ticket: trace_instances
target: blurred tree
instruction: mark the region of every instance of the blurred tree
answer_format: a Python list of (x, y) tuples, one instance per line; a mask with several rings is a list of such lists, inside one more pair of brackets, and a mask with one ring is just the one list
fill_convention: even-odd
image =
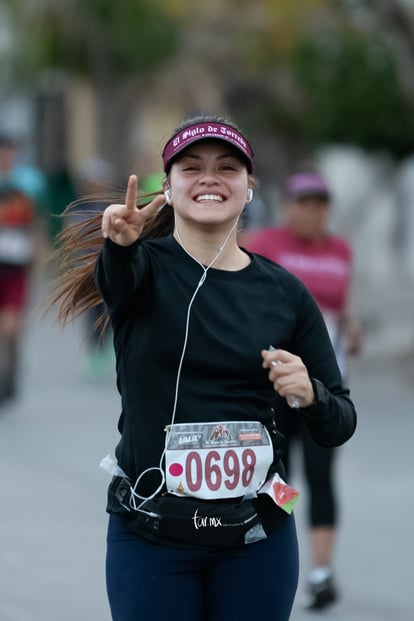
[[(181, 95), (183, 110), (200, 109), (206, 87), (204, 76), (208, 76), (222, 96), (225, 112), (232, 114), (249, 133), (258, 147), (258, 171), (268, 179), (282, 178), (295, 163), (307, 158), (314, 145), (327, 141), (353, 142), (371, 148), (391, 149), (398, 156), (411, 150), (413, 95), (414, 46), (409, 12), (396, 0), (284, 0), (258, 0), (251, 4), (242, 0), (125, 0), (119, 3), (101, 0), (2, 0), (7, 3), (18, 27), (17, 51), (20, 57), (20, 75), (28, 77), (48, 69), (86, 75), (93, 84), (101, 103), (97, 120), (103, 155), (120, 154), (131, 129), (131, 110), (143, 99), (142, 94), (154, 85), (149, 78), (170, 72), (169, 90)], [(385, 19), (390, 28), (382, 27)]]
[(387, 149), (398, 157), (407, 155), (413, 148), (414, 124), (413, 107), (400, 83), (396, 64), (388, 41), (379, 33), (364, 35), (348, 29), (336, 34), (328, 33), (316, 39), (303, 40), (295, 52), (292, 64), (292, 70), (304, 91), (303, 112), (295, 118), (300, 129), (311, 145), (329, 142), (351, 143), (370, 149)]
[(371, 16), (370, 22), (374, 30), (381, 29), (388, 35), (389, 42), (392, 47), (400, 81), (402, 86), (410, 100), (412, 106), (414, 107), (414, 82), (412, 78), (414, 74), (414, 19), (412, 13), (408, 11), (407, 2), (402, 3), (398, 0), (365, 0), (364, 2), (360, 2), (361, 8), (369, 9)]
[(125, 0), (121, 3), (115, 3), (108, 0), (38, 0), (35, 4), (29, 0), (5, 0), (9, 3), (11, 12), (15, 17), (20, 44), (23, 48), (25, 62), (19, 64), (20, 72), (27, 77), (45, 68), (60, 68), (85, 74), (98, 83), (113, 82), (115, 75), (119, 80), (138, 74), (145, 74), (161, 64), (171, 53), (174, 47), (174, 29), (171, 21), (162, 8), (162, 2), (155, 0)]
[(146, 87), (144, 78), (159, 68), (174, 52), (176, 41), (174, 25), (160, 0), (124, 0), (118, 3), (110, 0), (17, 0), (2, 0), (7, 3), (10, 15), (14, 20), (16, 43), (14, 47), (15, 77), (38, 84), (41, 76), (43, 85), (52, 82), (52, 93), (62, 70), (67, 75), (83, 75), (92, 83), (99, 102), (97, 124), (99, 128), (100, 152), (111, 160), (116, 152), (122, 161), (123, 138), (130, 132), (131, 113), (136, 105), (140, 90)]

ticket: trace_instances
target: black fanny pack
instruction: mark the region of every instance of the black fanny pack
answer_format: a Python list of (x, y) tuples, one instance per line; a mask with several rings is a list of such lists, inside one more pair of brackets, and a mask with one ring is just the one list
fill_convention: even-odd
[[(241, 546), (263, 539), (286, 518), (287, 514), (278, 507), (267, 497), (242, 500), (238, 499), (221, 501), (182, 497), (167, 494), (145, 501), (139, 510), (129, 509), (129, 480), (117, 477), (110, 485), (107, 510), (123, 514), (131, 531), (144, 538), (169, 545), (188, 545), (206, 548), (229, 548)], [(271, 509), (271, 520), (264, 519), (263, 514), (264, 505)]]
[(145, 502), (141, 510), (133, 512), (133, 516), (129, 521), (130, 527), (138, 526), (140, 533), (144, 529), (158, 540), (173, 540), (177, 543), (205, 547), (232, 547), (239, 546), (265, 538), (267, 534), (264, 530), (259, 516), (252, 500), (236, 501), (207, 501), (191, 498), (182, 498), (166, 495)]

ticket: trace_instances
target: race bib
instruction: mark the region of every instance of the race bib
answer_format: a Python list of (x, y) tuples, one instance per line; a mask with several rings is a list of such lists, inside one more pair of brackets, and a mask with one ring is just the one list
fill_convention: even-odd
[(33, 240), (28, 230), (16, 227), (0, 227), (0, 263), (22, 266), (29, 264), (33, 257)]
[(167, 427), (165, 462), (166, 466), (166, 485), (169, 492), (178, 496), (188, 496), (204, 499), (229, 499), (255, 493), (264, 484), (269, 469), (273, 461), (273, 448), (267, 428), (257, 421), (228, 421), (230, 422), (176, 424)]

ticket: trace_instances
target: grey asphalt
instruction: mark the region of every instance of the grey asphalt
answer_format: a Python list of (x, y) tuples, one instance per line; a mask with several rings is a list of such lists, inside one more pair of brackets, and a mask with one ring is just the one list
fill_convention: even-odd
[[(53, 315), (43, 319), (30, 315), (23, 350), (21, 398), (0, 411), (0, 473), (1, 478), (0, 547), (0, 621), (110, 621), (105, 589), (104, 575), (106, 515), (104, 509), (108, 475), (99, 468), (100, 459), (113, 450), (118, 438), (116, 427), (120, 407), (111, 370), (99, 385), (86, 381), (83, 367), (85, 352), (80, 322), (63, 330), (53, 324)], [(358, 430), (353, 439), (338, 451), (337, 474), (341, 511), (341, 525), (335, 564), (341, 600), (323, 613), (304, 611), (306, 574), (309, 567), (309, 552), (305, 521), (306, 492), (299, 469), (293, 482), (302, 492), (296, 511), (301, 557), (300, 585), (291, 621), (311, 621), (318, 618), (335, 621), (412, 621), (414, 617), (413, 457), (414, 421), (414, 360), (413, 309), (411, 296), (405, 288), (392, 316), (391, 305), (374, 306), (376, 300), (366, 300), (366, 310), (375, 307), (364, 353), (351, 364), (352, 393), (359, 412)], [(33, 298), (41, 299), (44, 291), (41, 287)]]

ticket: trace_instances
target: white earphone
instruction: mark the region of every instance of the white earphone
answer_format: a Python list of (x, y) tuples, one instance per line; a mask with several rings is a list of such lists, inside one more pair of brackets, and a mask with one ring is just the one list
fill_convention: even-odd
[(250, 203), (252, 201), (253, 195), (253, 191), (250, 187), (247, 191), (247, 201), (245, 202)]

